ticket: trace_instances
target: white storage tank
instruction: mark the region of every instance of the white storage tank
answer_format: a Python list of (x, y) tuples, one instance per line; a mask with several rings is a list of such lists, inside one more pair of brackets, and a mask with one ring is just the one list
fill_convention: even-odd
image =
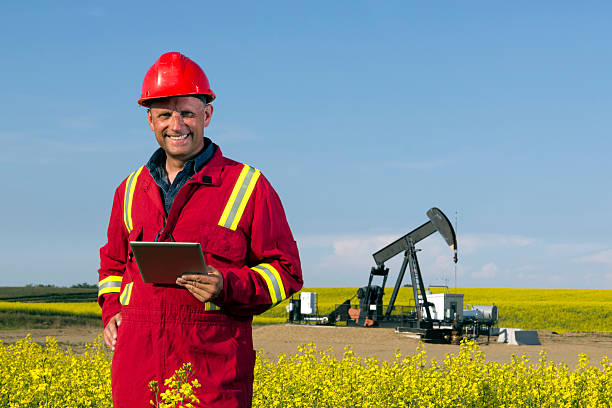
[(483, 312), (477, 309), (472, 309), (468, 310), (463, 310), (463, 316), (465, 319), (472, 320), (483, 320)]
[(443, 293), (439, 294), (427, 294), (427, 300), (434, 305), (430, 310), (432, 315), (432, 319), (437, 320), (454, 320), (456, 315), (456, 319), (459, 321), (463, 319), (463, 294), (458, 294)]
[(317, 294), (313, 292), (300, 292), (300, 310), (301, 314), (316, 314)]
[(472, 310), (477, 310), (483, 313), (482, 314), (481, 320), (491, 321), (492, 322), (496, 322), (498, 319), (498, 310), (496, 305), (472, 305)]

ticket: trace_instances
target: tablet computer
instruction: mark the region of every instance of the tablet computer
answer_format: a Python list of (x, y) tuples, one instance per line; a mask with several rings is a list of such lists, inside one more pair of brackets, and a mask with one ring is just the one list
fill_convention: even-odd
[(200, 274), (206, 274), (206, 266), (201, 247), (199, 243), (179, 242), (151, 242), (131, 241), (130, 244), (143, 281), (149, 283), (175, 284), (177, 277), (187, 273)]

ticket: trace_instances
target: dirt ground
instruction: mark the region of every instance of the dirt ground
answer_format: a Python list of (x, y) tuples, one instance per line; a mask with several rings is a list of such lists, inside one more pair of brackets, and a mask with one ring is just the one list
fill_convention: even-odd
[[(320, 351), (332, 347), (336, 356), (341, 357), (346, 345), (352, 345), (357, 355), (363, 357), (376, 357), (381, 360), (393, 360), (396, 349), (405, 355), (414, 354), (419, 340), (395, 333), (394, 329), (288, 325), (259, 325), (253, 327), (254, 349), (263, 351), (265, 357), (273, 359), (282, 353), (292, 355), (297, 354), (297, 348), (300, 344), (314, 342)], [(540, 350), (545, 349), (548, 355), (548, 359), (558, 363), (564, 362), (573, 368), (577, 363), (581, 352), (589, 356), (592, 364), (597, 365), (601, 360), (602, 356), (606, 355), (612, 358), (612, 333), (575, 333), (555, 334), (549, 331), (538, 331), (541, 346), (515, 346), (496, 342), (494, 337), (487, 345), (486, 337), (478, 339), (478, 343), (489, 361), (509, 362), (513, 354), (519, 356), (526, 354), (534, 361), (538, 361)], [(54, 336), (60, 345), (72, 347), (76, 352), (83, 351), (85, 343), (91, 343), (100, 333), (100, 329), (89, 327), (71, 327), (58, 329), (0, 330), (0, 339), (7, 345), (25, 337), (26, 333), (31, 333), (33, 341), (44, 343), (46, 336)], [(454, 345), (425, 343), (425, 348), (428, 356), (441, 361), (446, 354), (458, 354), (459, 346)]]

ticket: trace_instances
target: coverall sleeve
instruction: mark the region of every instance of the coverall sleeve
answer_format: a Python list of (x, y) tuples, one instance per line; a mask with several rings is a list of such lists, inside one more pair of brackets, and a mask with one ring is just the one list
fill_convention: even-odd
[(224, 286), (221, 296), (214, 302), (231, 313), (237, 315), (249, 315), (260, 314), (284, 300), (301, 289), (303, 284), (301, 267), (297, 245), (290, 230), (280, 198), (262, 174), (257, 183), (251, 199), (252, 217), (250, 221), (250, 240), (247, 253), (248, 263), (245, 267), (221, 271), (224, 277)]
[(102, 317), (105, 328), (110, 318), (121, 311), (121, 305), (119, 299), (121, 284), (126, 265), (128, 253), (128, 240), (127, 233), (123, 224), (122, 193), (125, 188), (125, 181), (117, 189), (115, 193), (107, 235), (107, 242), (100, 250), (100, 261), (98, 289), (98, 302), (102, 310)]

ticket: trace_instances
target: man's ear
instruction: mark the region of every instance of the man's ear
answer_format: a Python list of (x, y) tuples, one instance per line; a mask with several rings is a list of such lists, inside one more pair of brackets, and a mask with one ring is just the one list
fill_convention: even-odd
[(204, 123), (204, 127), (207, 127), (209, 124), (212, 118), (212, 116), (214, 109), (213, 105), (209, 104), (205, 106), (204, 111), (205, 118)]
[(152, 113), (150, 108), (148, 109), (147, 110), (147, 119), (151, 130), (154, 131), (152, 116)]

